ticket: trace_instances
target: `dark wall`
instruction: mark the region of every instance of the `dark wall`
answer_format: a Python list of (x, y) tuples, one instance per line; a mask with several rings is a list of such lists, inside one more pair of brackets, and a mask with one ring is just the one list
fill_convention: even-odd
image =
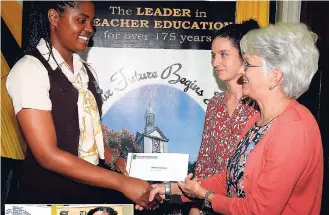
[(309, 91), (298, 100), (309, 108), (316, 118), (319, 124), (321, 132), (324, 152), (324, 170), (323, 193), (321, 214), (325, 215), (329, 214), (329, 164), (328, 166), (329, 158), (329, 90), (328, 92), (329, 84), (329, 2), (324, 1), (320, 2), (312, 1), (302, 1), (301, 16), (301, 21), (309, 26), (318, 36), (317, 46), (320, 52), (319, 67), (318, 71), (311, 84)]

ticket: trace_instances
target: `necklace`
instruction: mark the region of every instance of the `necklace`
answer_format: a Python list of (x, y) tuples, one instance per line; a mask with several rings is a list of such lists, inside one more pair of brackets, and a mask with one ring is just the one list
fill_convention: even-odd
[(270, 121), (263, 125), (259, 126), (258, 126), (256, 121), (255, 125), (257, 127), (262, 127), (266, 126), (270, 124), (276, 119), (277, 119), (279, 115), (276, 116), (270, 120)]

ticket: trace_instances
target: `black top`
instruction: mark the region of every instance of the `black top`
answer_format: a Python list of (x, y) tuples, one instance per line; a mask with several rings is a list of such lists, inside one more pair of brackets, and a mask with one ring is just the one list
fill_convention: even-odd
[[(100, 193), (100, 189), (73, 181), (56, 173), (46, 170), (39, 165), (28, 146), (22, 172), (22, 178), (19, 189), (19, 203), (42, 204), (50, 204), (97, 203), (103, 203)], [(52, 108), (51, 112), (55, 127), (58, 147), (62, 150), (78, 156), (79, 135), (80, 135), (77, 103), (78, 99), (78, 91), (62, 72), (60, 68), (53, 70), (37, 49), (30, 54), (40, 60), (48, 72), (50, 83), (49, 97), (52, 103)], [(97, 88), (95, 84), (95, 79), (85, 63), (84, 65), (89, 77), (89, 81), (88, 88), (94, 95), (101, 115), (102, 100), (101, 95), (97, 93)]]

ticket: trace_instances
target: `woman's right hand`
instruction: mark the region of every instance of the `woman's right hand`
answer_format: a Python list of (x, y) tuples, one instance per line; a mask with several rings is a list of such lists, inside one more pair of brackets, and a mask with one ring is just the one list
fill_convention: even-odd
[(151, 187), (152, 185), (152, 190), (150, 192), (149, 201), (153, 201), (156, 195), (159, 195), (161, 198), (161, 204), (165, 198), (165, 185), (163, 184), (152, 184)]
[(125, 177), (125, 179), (122, 184), (120, 191), (121, 192), (128, 198), (137, 204), (146, 209), (150, 207), (149, 195), (152, 188), (148, 182), (135, 178), (129, 177)]

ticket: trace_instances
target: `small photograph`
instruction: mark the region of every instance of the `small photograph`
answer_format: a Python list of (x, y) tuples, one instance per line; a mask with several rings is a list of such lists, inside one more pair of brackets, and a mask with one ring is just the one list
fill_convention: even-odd
[(115, 205), (111, 204), (95, 205), (17, 205), (5, 204), (5, 215), (133, 215), (134, 213), (132, 204)]
[(51, 205), (20, 205), (6, 204), (5, 207), (5, 215), (52, 215)]
[(119, 205), (108, 204), (105, 204), (101, 205), (67, 205), (61, 206), (59, 205), (53, 206), (52, 215), (132, 215), (134, 214), (133, 209), (133, 204)]

